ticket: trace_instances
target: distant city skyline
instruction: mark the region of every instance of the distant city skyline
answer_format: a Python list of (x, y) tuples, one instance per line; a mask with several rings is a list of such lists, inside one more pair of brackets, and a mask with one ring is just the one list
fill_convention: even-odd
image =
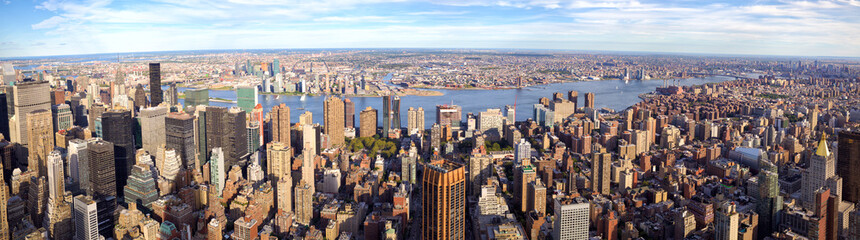
[(759, 55), (838, 56), (860, 57), (860, 24), (860, 0), (810, 1), (711, 1), (704, 3), (693, 1), (563, 1), (553, 0), (499, 1), (469, 0), (462, 1), (344, 0), (270, 2), (241, 0), (215, 1), (204, 0), (184, 1), (169, 0), (118, 2), (107, 0), (65, 1), (0, 1), (0, 33), (0, 58), (105, 53), (223, 49), (367, 48), (491, 48), (576, 50)]

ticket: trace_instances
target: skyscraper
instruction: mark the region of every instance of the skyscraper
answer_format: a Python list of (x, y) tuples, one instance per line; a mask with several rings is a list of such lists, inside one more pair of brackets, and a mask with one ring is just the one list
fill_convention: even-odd
[(400, 130), (401, 126), (401, 117), (400, 104), (400, 100), (399, 96), (394, 96), (391, 101), (391, 129), (395, 129)]
[(344, 124), (346, 128), (355, 128), (355, 103), (351, 101), (351, 100), (347, 98), (348, 99), (344, 99), (344, 114), (345, 112), (344, 119)]
[(288, 145), (291, 143), (290, 128), (291, 121), (290, 118), (290, 108), (282, 103), (282, 104), (272, 107), (271, 111), (268, 113), (271, 123), (271, 133), (273, 142), (279, 142), (284, 143)]
[(67, 130), (73, 126), (73, 118), (71, 110), (68, 104), (61, 104), (52, 106), (53, 133), (61, 130)]
[(147, 210), (151, 210), (151, 205), (159, 196), (156, 187), (155, 179), (153, 178), (153, 174), (149, 166), (144, 164), (138, 164), (133, 167), (128, 185), (124, 186), (124, 199), (126, 203), (136, 203), (139, 208), (143, 208)]
[(142, 145), (143, 149), (151, 154), (155, 153), (158, 147), (164, 146), (166, 143), (166, 138), (165, 119), (169, 111), (168, 107), (160, 106), (146, 108), (140, 109), (140, 115), (139, 113), (142, 137)]
[(733, 201), (727, 201), (722, 203), (715, 215), (715, 219), (714, 223), (715, 229), (715, 240), (738, 240), (739, 220), (739, 214), (736, 210), (737, 207)]
[(209, 105), (209, 89), (199, 88), (197, 89), (189, 89), (185, 91), (185, 99), (184, 101), (185, 107), (195, 107), (200, 105), (207, 106)]
[(307, 225), (311, 223), (311, 219), (313, 218), (313, 195), (314, 191), (312, 185), (302, 180), (296, 185), (294, 192), (295, 194), (294, 205), (295, 203), (295, 221), (301, 224)]
[(462, 115), (461, 111), (461, 107), (456, 105), (436, 105), (436, 123), (440, 125), (449, 125), (453, 127), (459, 127)]
[(425, 129), (425, 125), (424, 110), (422, 107), (415, 109), (411, 107), (408, 109), (407, 124), (407, 128), (408, 134), (422, 134)]
[(11, 96), (11, 94), (4, 93), (0, 93), (0, 134), (2, 134), (4, 139), (11, 140), (10, 129), (10, 119), (11, 117), (9, 113), (10, 109), (10, 105), (11, 99), (7, 99), (7, 96)]
[(27, 125), (28, 121), (27, 114), (38, 110), (50, 111), (50, 86), (48, 82), (44, 81), (36, 82), (29, 81), (27, 82), (19, 82), (12, 86), (8, 86), (6, 90), (7, 97), (9, 126), (10, 130), (10, 136), (6, 138), (13, 142), (17, 142), (21, 144), (26, 148), (29, 143)]
[(578, 92), (574, 90), (572, 90), (568, 92), (568, 101), (569, 101), (573, 102), (574, 108), (577, 108), (578, 100)]
[(520, 208), (520, 211), (524, 212), (528, 211), (527, 207), (528, 185), (533, 182), (537, 180), (537, 173), (535, 168), (528, 159), (521, 159), (521, 163), (516, 168), (514, 174), (514, 199)]
[(115, 156), (114, 152), (115, 148), (113, 144), (98, 138), (90, 138), (87, 143), (88, 166), (89, 184), (90, 188), (87, 191), (87, 195), (96, 197), (105, 196), (116, 196), (117, 187), (117, 183), (116, 179), (118, 174), (115, 170)]
[(514, 163), (520, 163), (523, 159), (527, 160), (531, 158), (531, 144), (523, 138), (521, 138), (519, 142), (516, 144), (514, 157), (515, 155)]
[(465, 187), (465, 169), (462, 165), (452, 162), (444, 161), (440, 160), (427, 164), (424, 172), (422, 184), (423, 210), (422, 219), (423, 217), (422, 239), (427, 240), (433, 239), (440, 240), (466, 239), (465, 230), (466, 213), (465, 210), (466, 200)]
[(276, 182), (283, 177), (291, 174), (291, 164), (292, 150), (289, 144), (281, 142), (270, 142), (267, 146), (266, 152), (267, 156), (266, 170), (267, 178), (273, 182)]
[(592, 175), (591, 181), (592, 185), (592, 191), (602, 194), (606, 195), (610, 194), (610, 181), (611, 171), (612, 153), (594, 153), (592, 159), (592, 167), (591, 171)]
[(65, 185), (65, 180), (63, 160), (60, 152), (55, 150), (50, 153), (47, 160), (48, 191), (49, 201), (52, 201), (56, 203), (60, 203), (64, 201)]
[(102, 129), (104, 141), (112, 143), (115, 163), (115, 179), (115, 189), (110, 196), (118, 196), (117, 194), (122, 192), (125, 185), (131, 169), (135, 162), (134, 153), (135, 146), (134, 141), (134, 137), (131, 130), (133, 125), (131, 114), (129, 110), (119, 110), (113, 109), (102, 114)]
[(761, 171), (757, 177), (759, 185), (759, 197), (756, 206), (756, 211), (759, 215), (759, 238), (762, 239), (772, 233), (778, 225), (778, 212), (783, 208), (783, 200), (779, 193), (780, 193), (778, 170), (776, 166), (765, 158), (760, 161)]
[(28, 163), (28, 170), (38, 171), (39, 175), (44, 176), (47, 174), (46, 164), (48, 155), (54, 148), (54, 137), (51, 116), (51, 112), (43, 109), (39, 109), (26, 114), (27, 118), (27, 128), (29, 156)]
[(801, 194), (802, 206), (807, 209), (815, 209), (815, 192), (820, 188), (826, 188), (831, 190), (830, 194), (841, 196), (841, 188), (843, 179), (835, 175), (836, 160), (833, 155), (829, 150), (826, 139), (826, 134), (822, 134), (821, 138), (813, 155), (809, 161), (809, 167), (801, 171)]
[[(0, 216), (4, 217), (0, 217), (0, 239), (9, 239), (11, 234), (8, 219), (8, 211), (7, 207), (9, 190), (7, 186), (4, 181), (4, 184), (0, 184)], [(5, 180), (5, 175), (3, 169), (5, 169), (3, 162), (5, 161), (0, 161), (0, 180)], [(0, 105), (1, 108), (5, 106)]]
[(391, 109), (391, 96), (387, 95), (382, 97), (383, 102), (382, 115), (383, 120), (382, 123), (382, 136), (387, 138), (389, 130), (391, 126), (391, 114), (392, 116)]
[(74, 240), (100, 240), (98, 224), (99, 226), (98, 217), (97, 204), (90, 196), (84, 195), (79, 195), (74, 198), (74, 219), (75, 231)]
[(505, 126), (512, 125), (516, 122), (516, 107), (511, 105), (506, 105), (504, 109), (505, 118), (505, 122), (504, 124)]
[(850, 131), (844, 130), (839, 132), (838, 136), (837, 165), (837, 174), (843, 178), (843, 187), (844, 200), (856, 203), (860, 203), (860, 176), (856, 175), (860, 170), (860, 131)]
[(553, 240), (579, 240), (588, 239), (590, 203), (584, 197), (577, 197), (575, 198), (556, 198), (554, 201), (554, 215), (555, 217), (553, 229)]
[(167, 148), (175, 149), (179, 155), (185, 169), (196, 169), (197, 167), (195, 159), (197, 151), (195, 143), (194, 124), (194, 118), (192, 115), (182, 112), (170, 112), (165, 119), (166, 145)]
[(585, 102), (584, 107), (587, 108), (594, 108), (594, 93), (593, 93), (590, 92), (585, 94)]
[(360, 122), (359, 137), (372, 137), (376, 134), (377, 124), (377, 110), (373, 109), (369, 106), (366, 109), (360, 112)]
[(343, 122), (344, 118), (344, 111), (343, 101), (337, 97), (330, 97), (325, 100), (324, 107), (325, 132), (329, 137), (329, 139), (331, 146), (342, 146), (344, 143), (344, 126)]
[(237, 106), (241, 109), (246, 112), (251, 112), (258, 103), (258, 89), (254, 86), (239, 86), (236, 91), (237, 97)]
[(149, 86), (150, 90), (150, 106), (158, 106), (163, 100), (163, 92), (161, 88), (161, 78), (160, 63), (149, 63), (149, 68), (150, 82)]
[(226, 180), (226, 173), (225, 160), (224, 153), (220, 147), (212, 149), (209, 162), (210, 166), (210, 181), (213, 186), (216, 196), (221, 196), (223, 190), (225, 186)]
[(478, 120), (477, 125), (478, 130), (484, 134), (489, 141), (497, 141), (501, 140), (504, 121), (504, 117), (502, 114), (501, 109), (488, 109), (484, 112), (480, 112)]
[(69, 163), (70, 175), (73, 185), (77, 187), (77, 189), (73, 189), (73, 192), (87, 192), (90, 186), (89, 169), (89, 162), (87, 148), (87, 141), (80, 139), (73, 139), (69, 141), (67, 157)]
[(247, 140), (247, 131), (245, 121), (245, 112), (237, 108), (232, 108), (216, 107), (210, 106), (206, 108), (206, 149), (210, 149), (221, 148), (224, 154), (225, 164), (225, 170), (234, 165), (244, 166), (244, 158), (248, 155)]

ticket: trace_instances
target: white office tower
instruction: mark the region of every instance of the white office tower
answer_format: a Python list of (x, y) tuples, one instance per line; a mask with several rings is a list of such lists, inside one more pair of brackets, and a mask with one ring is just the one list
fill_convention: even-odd
[(581, 197), (572, 198), (555, 199), (554, 215), (553, 238), (555, 240), (580, 240), (588, 238), (589, 220), (589, 214), (590, 204), (585, 198)]
[(98, 232), (98, 215), (96, 202), (92, 200), (89, 196), (84, 195), (80, 195), (74, 198), (74, 221), (75, 229), (74, 240), (97, 240), (101, 238)]

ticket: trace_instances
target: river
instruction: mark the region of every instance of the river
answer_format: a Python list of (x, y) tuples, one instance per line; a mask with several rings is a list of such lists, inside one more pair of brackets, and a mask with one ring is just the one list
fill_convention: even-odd
[[(444, 94), (440, 96), (401, 96), (401, 126), (406, 128), (407, 118), (407, 108), (412, 107), (416, 108), (421, 107), (425, 110), (425, 127), (429, 128), (435, 121), (435, 106), (442, 104), (453, 104), (461, 106), (464, 120), (466, 113), (471, 112), (476, 114), (489, 108), (503, 108), (507, 105), (517, 105), (516, 117), (517, 121), (522, 121), (533, 117), (533, 106), (542, 97), (551, 98), (553, 93), (562, 92), (567, 96), (567, 91), (574, 90), (579, 92), (578, 108), (583, 105), (585, 92), (593, 92), (595, 96), (595, 108), (608, 108), (620, 111), (640, 101), (638, 95), (653, 91), (662, 84), (662, 80), (630, 81), (626, 83), (622, 80), (604, 80), (600, 81), (568, 82), (534, 86), (518, 89), (496, 90), (437, 90)], [(326, 96), (307, 96), (305, 101), (301, 101), (299, 96), (259, 95), (259, 101), (267, 113), (273, 106), (284, 103), (291, 108), (291, 122), (297, 122), (300, 114), (306, 111), (312, 111), (315, 122), (323, 124), (323, 103)], [(355, 104), (355, 125), (359, 125), (358, 114), (368, 106), (378, 110), (383, 107), (381, 97), (355, 97), (350, 98)], [(729, 77), (703, 77), (678, 80), (678, 84), (686, 86), (725, 81), (734, 79)], [(236, 100), (236, 92), (231, 90), (210, 90), (210, 97)], [(209, 102), (213, 106), (236, 106), (236, 104), (219, 102)], [(382, 118), (380, 110), (380, 123)]]

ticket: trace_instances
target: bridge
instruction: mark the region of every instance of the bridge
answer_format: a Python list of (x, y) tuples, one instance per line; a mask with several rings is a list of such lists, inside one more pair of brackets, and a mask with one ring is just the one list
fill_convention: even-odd
[(700, 77), (707, 76), (714, 76), (731, 77), (737, 79), (735, 80), (742, 79), (748, 79), (749, 77), (734, 75), (728, 74), (724, 74), (706, 73), (702, 73), (688, 72), (687, 75), (692, 76), (696, 76)]

